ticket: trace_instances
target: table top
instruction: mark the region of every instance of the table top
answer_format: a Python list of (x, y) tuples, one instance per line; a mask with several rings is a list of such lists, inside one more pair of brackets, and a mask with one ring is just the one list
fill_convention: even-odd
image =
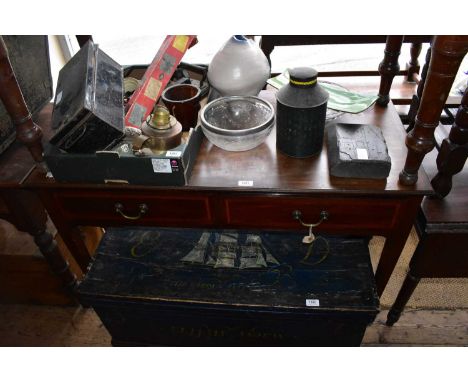
[[(335, 121), (372, 124), (381, 128), (387, 144), (392, 163), (390, 174), (386, 180), (337, 178), (329, 176), (326, 142), (325, 138), (323, 149), (319, 156), (303, 159), (292, 158), (276, 151), (276, 135), (274, 129), (265, 142), (256, 148), (245, 152), (229, 152), (216, 147), (204, 137), (188, 185), (180, 187), (163, 187), (165, 189), (224, 190), (244, 192), (318, 193), (332, 193), (386, 195), (415, 195), (432, 194), (432, 189), (424, 169), (420, 168), (418, 182), (413, 186), (404, 186), (398, 182), (399, 173), (404, 166), (407, 150), (404, 142), (406, 134), (394, 106), (390, 103), (387, 107), (373, 106), (359, 114), (344, 114)], [(69, 188), (148, 189), (161, 187), (127, 185), (58, 183), (53, 179), (46, 179), (42, 171), (34, 170), (25, 183), (31, 186)], [(41, 113), (38, 120), (39, 125), (46, 131), (50, 125), (51, 109), (50, 104)], [(239, 180), (252, 181), (253, 185), (249, 187), (239, 187)]]
[(419, 180), (415, 186), (405, 186), (398, 183), (399, 173), (404, 166), (407, 150), (404, 143), (406, 135), (403, 126), (393, 105), (389, 104), (387, 108), (376, 105), (359, 114), (346, 113), (332, 122), (340, 121), (348, 123), (364, 123), (376, 125), (381, 128), (387, 144), (392, 163), (389, 177), (385, 180), (338, 178), (329, 176), (326, 139), (324, 139), (323, 149), (318, 156), (304, 159), (291, 158), (276, 150), (276, 135), (274, 129), (265, 143), (252, 150), (245, 152), (228, 152), (218, 148), (205, 139), (202, 144), (189, 183), (191, 187), (238, 188), (238, 180), (248, 180), (253, 181), (253, 189), (273, 189), (286, 192), (342, 192), (351, 193), (370, 192), (378, 194), (392, 192), (415, 194), (427, 194), (433, 192), (423, 168), (419, 172)]

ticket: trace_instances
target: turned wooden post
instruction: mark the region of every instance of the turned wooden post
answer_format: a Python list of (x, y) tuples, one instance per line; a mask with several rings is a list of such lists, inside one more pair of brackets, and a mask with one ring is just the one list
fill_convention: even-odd
[(431, 47), (427, 51), (425, 59), (425, 63), (422, 70), (420, 80), (418, 84), (417, 91), (415, 95), (413, 95), (410, 107), (408, 114), (408, 125), (407, 132), (411, 131), (414, 127), (414, 125), (416, 118), (417, 111), (418, 111), (422, 95), (426, 79), (430, 61), (431, 55)]
[(271, 68), (271, 58), (270, 56), (272, 52), (274, 49), (274, 45), (272, 41), (270, 40), (269, 36), (262, 36), (260, 42), (260, 48), (266, 56)]
[(37, 163), (42, 161), (43, 148), (41, 140), (42, 138), (42, 130), (33, 122), (32, 117), (25, 102), (20, 88), (17, 81), (9, 59), (7, 49), (2, 37), (0, 35), (0, 98), (12, 119), (15, 126), (17, 139), (27, 146), (32, 156)]
[(52, 270), (62, 281), (65, 286), (72, 292), (77, 282), (77, 277), (71, 270), (68, 262), (60, 251), (52, 234), (47, 231), (47, 215), (45, 210), (37, 195), (33, 191), (25, 190), (12, 189), (2, 191), (2, 198), (5, 200), (9, 210), (8, 219), (15, 227), (21, 231), (27, 232), (33, 237), (36, 244)]
[(412, 43), (410, 49), (410, 61), (406, 64), (406, 68), (408, 72), (407, 75), (407, 81), (410, 82), (415, 82), (414, 74), (415, 74), (419, 73), (420, 69), (420, 65), (418, 59), (422, 49), (422, 43)]
[(379, 65), (378, 70), (381, 76), (381, 78), (377, 103), (381, 106), (385, 106), (389, 103), (390, 99), (389, 95), (392, 82), (395, 76), (399, 72), (400, 68), (398, 61), (403, 41), (403, 36), (387, 36), (386, 45), (384, 52), (384, 59)]
[(437, 196), (441, 198), (445, 197), (450, 191), (452, 187), (452, 177), (463, 169), (465, 163), (468, 156), (468, 89), (466, 89), (461, 104), (457, 112), (454, 123), (449, 133), (449, 137), (443, 140), (437, 159), (438, 174), (432, 179), (431, 183)]
[(431, 59), (422, 96), (414, 127), (407, 135), (406, 140), (406, 144), (408, 151), (404, 168), (401, 172), (399, 178), (400, 182), (405, 185), (413, 185), (417, 182), (418, 176), (418, 171), (425, 155), (433, 149), (435, 145), (434, 130), (438, 125), (441, 114), (455, 77), (462, 60), (468, 49), (468, 36), (436, 36), (433, 43)]

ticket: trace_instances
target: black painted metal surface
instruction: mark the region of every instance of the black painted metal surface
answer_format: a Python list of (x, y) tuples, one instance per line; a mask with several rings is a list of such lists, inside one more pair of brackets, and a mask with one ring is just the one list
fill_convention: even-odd
[(56, 134), (51, 138), (50, 142), (66, 152), (75, 153), (91, 153), (111, 147), (124, 136), (123, 77), (123, 71), (120, 65), (113, 60), (90, 41), (60, 70), (56, 91), (52, 121), (52, 128), (56, 130)]
[(97, 251), (96, 259), (78, 290), (81, 300), (94, 308), (113, 337), (114, 344), (183, 345), (303, 345), (312, 346), (325, 345), (356, 346), (360, 344), (367, 324), (372, 322), (378, 311), (378, 301), (367, 246), (363, 239), (351, 238), (327, 238), (330, 250), (328, 255), (320, 264), (311, 265), (326, 252), (326, 246), (322, 238), (318, 240), (310, 257), (304, 262), (309, 246), (302, 243), (303, 233), (246, 233), (230, 231), (214, 232), (187, 229), (111, 228), (106, 233)]

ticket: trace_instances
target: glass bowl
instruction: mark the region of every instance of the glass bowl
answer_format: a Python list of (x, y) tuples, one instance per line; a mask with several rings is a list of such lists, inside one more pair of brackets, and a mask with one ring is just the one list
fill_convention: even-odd
[(244, 151), (249, 150), (261, 144), (269, 135), (273, 127), (275, 119), (275, 114), (273, 106), (268, 102), (256, 96), (230, 96), (219, 98), (207, 104), (201, 111), (201, 124), (203, 132), (209, 141), (215, 145), (227, 151)]

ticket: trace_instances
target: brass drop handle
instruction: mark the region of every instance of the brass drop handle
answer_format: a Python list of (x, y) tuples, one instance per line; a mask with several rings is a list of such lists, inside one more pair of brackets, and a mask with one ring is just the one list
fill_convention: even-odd
[(139, 214), (135, 216), (131, 216), (124, 213), (123, 211), (124, 207), (122, 203), (117, 202), (114, 207), (116, 212), (126, 219), (131, 220), (136, 220), (140, 219), (143, 215), (147, 213), (148, 209), (148, 206), (144, 203), (139, 205)]
[(308, 223), (304, 223), (301, 218), (302, 217), (302, 213), (298, 210), (294, 210), (292, 213), (293, 219), (298, 220), (303, 226), (311, 228), (320, 225), (323, 221), (328, 220), (330, 214), (326, 211), (321, 211), (320, 215), (320, 219), (317, 223), (313, 223), (309, 224)]

